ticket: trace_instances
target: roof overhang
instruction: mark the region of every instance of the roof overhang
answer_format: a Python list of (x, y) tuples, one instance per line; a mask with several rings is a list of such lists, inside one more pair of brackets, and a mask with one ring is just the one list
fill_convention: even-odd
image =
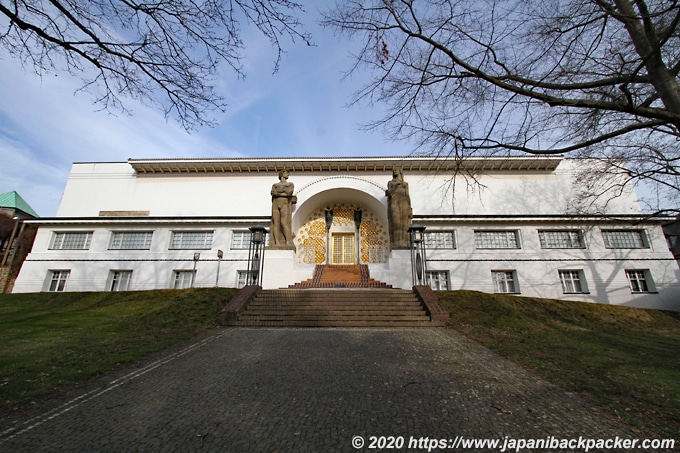
[(210, 173), (272, 173), (284, 169), (294, 172), (383, 172), (398, 168), (404, 171), (435, 172), (469, 171), (474, 172), (491, 172), (518, 171), (545, 172), (554, 171), (562, 160), (562, 156), (528, 156), (526, 157), (487, 157), (467, 158), (462, 161), (454, 159), (430, 157), (353, 157), (331, 158), (243, 158), (129, 159), (128, 162), (138, 175), (150, 175)]

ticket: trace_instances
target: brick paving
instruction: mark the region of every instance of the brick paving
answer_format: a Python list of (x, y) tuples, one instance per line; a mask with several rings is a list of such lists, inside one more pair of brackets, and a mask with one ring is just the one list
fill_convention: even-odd
[[(558, 388), (449, 329), (262, 329), (230, 328), (215, 331), (192, 344), (166, 352), (137, 369), (128, 370), (126, 375), (112, 376), (55, 409), (22, 420), (0, 420), (0, 451), (5, 452), (275, 452), (366, 451), (371, 436), (404, 436), (404, 446), (396, 451), (427, 451), (425, 444), (408, 448), (410, 437), (435, 439), (474, 438), (579, 438), (636, 438), (629, 428), (585, 403), (575, 395)], [(352, 447), (353, 436), (362, 436), (367, 442), (362, 450)], [(500, 451), (460, 448), (434, 451)]]

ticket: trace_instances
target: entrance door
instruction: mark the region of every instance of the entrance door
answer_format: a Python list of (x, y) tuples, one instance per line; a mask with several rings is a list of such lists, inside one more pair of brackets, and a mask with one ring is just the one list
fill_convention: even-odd
[(332, 255), (331, 264), (355, 264), (355, 235), (351, 233), (334, 233), (332, 236)]

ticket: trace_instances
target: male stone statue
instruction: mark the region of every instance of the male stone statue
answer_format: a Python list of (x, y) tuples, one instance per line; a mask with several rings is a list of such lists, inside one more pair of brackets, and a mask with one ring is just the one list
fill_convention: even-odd
[(404, 181), (401, 169), (394, 168), (393, 171), (393, 179), (389, 181), (386, 193), (388, 201), (388, 212), (389, 230), (391, 245), (393, 249), (400, 249), (409, 248), (409, 242), (408, 229), (411, 225), (412, 213), (411, 202), (409, 192), (408, 183)]
[(293, 247), (292, 221), (292, 204), (296, 201), (293, 195), (294, 187), (293, 183), (288, 182), (289, 173), (286, 169), (279, 171), (279, 182), (272, 185), (271, 193), (272, 199), (272, 218), (271, 222), (272, 246), (286, 247)]

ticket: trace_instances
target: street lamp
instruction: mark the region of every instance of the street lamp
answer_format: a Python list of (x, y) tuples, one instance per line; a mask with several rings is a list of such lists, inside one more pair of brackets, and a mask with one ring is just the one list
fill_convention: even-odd
[(200, 253), (194, 253), (193, 258), (193, 263), (194, 261), (193, 268), (191, 283), (191, 288), (195, 287), (194, 286), (195, 279), (196, 273), (196, 269), (197, 263), (200, 259)]
[(327, 208), (325, 211), (325, 215), (326, 237), (326, 264), (330, 264), (330, 230), (332, 225), (333, 219), (333, 209)]
[(247, 285), (257, 285), (261, 283), (264, 263), (264, 247), (267, 231), (263, 226), (257, 225), (259, 226), (250, 227), (251, 235), (251, 241), (249, 249), (248, 266), (247, 281)]
[(424, 232), (426, 228), (425, 226), (418, 224), (413, 224), (408, 230), (410, 241), (413, 286), (422, 285), (426, 272), (426, 258), (424, 242)]
[(361, 263), (361, 251), (360, 249), (361, 245), (360, 230), (362, 218), (362, 209), (354, 209), (354, 219), (356, 232), (355, 236), (356, 258), (356, 263), (359, 264)]
[(223, 257), (223, 251), (220, 249), (218, 249), (217, 254), (218, 262), (217, 267), (216, 278), (216, 282), (215, 287), (218, 287), (219, 285), (219, 279), (220, 267), (221, 261)]

